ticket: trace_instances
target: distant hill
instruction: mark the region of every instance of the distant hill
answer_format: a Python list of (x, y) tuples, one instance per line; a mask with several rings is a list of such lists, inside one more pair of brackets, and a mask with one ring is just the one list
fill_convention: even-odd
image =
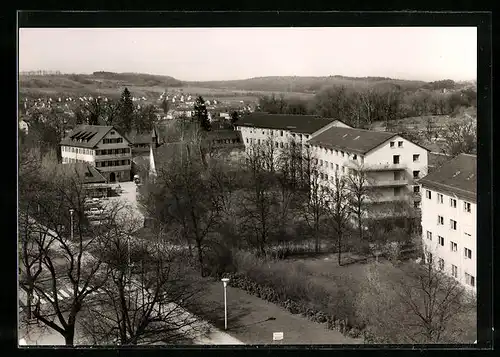
[(323, 88), (335, 85), (341, 85), (360, 88), (369, 87), (390, 87), (395, 86), (406, 91), (414, 91), (421, 88), (448, 87), (455, 87), (464, 85), (447, 80), (432, 82), (410, 80), (394, 79), (383, 77), (349, 77), (340, 75), (319, 77), (277, 76), (259, 77), (239, 80), (219, 81), (182, 81), (170, 76), (136, 73), (120, 73), (99, 71), (91, 74), (61, 74), (43, 75), (23, 74), (19, 75), (19, 89), (22, 94), (36, 94), (90, 93), (110, 95), (117, 94), (126, 86), (139, 95), (144, 95), (150, 93), (157, 93), (170, 88), (213, 89), (221, 92), (228, 91), (246, 91), (253, 94), (257, 92), (266, 93), (301, 93), (312, 95), (318, 92)]
[(337, 75), (336, 76), (320, 77), (281, 76), (259, 77), (241, 80), (192, 82), (185, 82), (185, 84), (201, 87), (232, 89), (255, 91), (300, 92), (316, 92), (325, 87), (334, 85), (357, 86), (365, 87), (367, 86), (394, 85), (399, 86), (403, 89), (408, 90), (415, 90), (424, 86), (428, 83), (423, 81), (404, 80), (394, 79), (383, 77), (349, 77)]

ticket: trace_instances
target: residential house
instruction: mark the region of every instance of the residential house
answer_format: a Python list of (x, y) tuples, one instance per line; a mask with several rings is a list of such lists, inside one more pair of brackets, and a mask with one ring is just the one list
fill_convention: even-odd
[(427, 174), (428, 156), (428, 150), (394, 133), (374, 131), (343, 127), (330, 127), (308, 140), (312, 153), (318, 161), (321, 171), (320, 176), (325, 185), (331, 185), (336, 174), (345, 175), (364, 171), (366, 179), (366, 184), (370, 186), (372, 194), (365, 201), (369, 203), (391, 202), (411, 198), (417, 208), (420, 200), (418, 180)]
[(476, 227), (477, 195), (476, 191), (477, 181), (477, 160), (476, 155), (460, 154), (420, 180), (423, 192), (422, 205), (422, 237), (423, 245), (427, 253), (425, 258), (435, 263), (438, 268), (457, 280), (471, 291), (476, 291), (476, 271), (477, 263), (476, 258), (477, 238)]
[(126, 137), (118, 132), (113, 126), (102, 126), (80, 125), (72, 130), (61, 141), (60, 145), (63, 164), (79, 162), (86, 162), (97, 168), (102, 175), (110, 182), (121, 181), (129, 181), (131, 178), (131, 162), (132, 156), (130, 143)]

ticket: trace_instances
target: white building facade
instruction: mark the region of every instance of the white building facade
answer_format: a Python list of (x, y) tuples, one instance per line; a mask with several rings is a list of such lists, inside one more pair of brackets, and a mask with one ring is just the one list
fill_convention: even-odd
[(97, 168), (102, 175), (110, 182), (121, 181), (130, 181), (130, 176), (132, 155), (131, 151), (130, 142), (112, 126), (95, 126), (83, 125), (72, 130), (61, 142), (61, 149), (62, 163), (86, 162)]
[(331, 128), (312, 138), (309, 142), (314, 157), (318, 159), (321, 178), (325, 185), (331, 185), (336, 174), (341, 175), (352, 174), (359, 171), (364, 171), (366, 179), (366, 184), (371, 187), (373, 194), (366, 198), (366, 202), (388, 202), (411, 199), (415, 207), (419, 207), (420, 197), (420, 188), (418, 180), (427, 174), (428, 158), (428, 150), (396, 134), (351, 128)]
[(476, 231), (476, 217), (477, 213), (476, 194), (476, 156), (463, 154), (452, 160), (422, 179), (422, 240), (427, 260), (431, 259), (438, 269), (442, 270), (448, 275), (457, 280), (469, 290), (475, 292), (477, 284), (476, 270), (477, 266), (476, 255), (477, 240)]

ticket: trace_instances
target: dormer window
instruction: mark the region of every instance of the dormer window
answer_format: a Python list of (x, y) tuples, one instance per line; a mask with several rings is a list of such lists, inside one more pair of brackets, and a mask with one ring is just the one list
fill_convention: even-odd
[(110, 134), (111, 135), (115, 135), (115, 131), (111, 131)]

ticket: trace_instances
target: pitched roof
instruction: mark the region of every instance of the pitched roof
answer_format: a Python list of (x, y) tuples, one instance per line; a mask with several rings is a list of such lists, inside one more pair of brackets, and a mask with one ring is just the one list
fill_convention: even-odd
[(156, 128), (154, 128), (151, 131), (139, 132), (135, 129), (133, 129), (125, 135), (125, 136), (130, 143), (135, 144), (147, 144), (151, 143), (153, 137), (158, 137), (158, 134)]
[(105, 177), (93, 166), (83, 162), (77, 162), (79, 163), (74, 163), (60, 164), (58, 168), (63, 172), (73, 175), (74, 174), (86, 184), (97, 183), (106, 183), (107, 181)]
[(423, 187), (427, 187), (442, 192), (449, 193), (472, 200), (476, 201), (477, 195), (477, 159), (476, 155), (464, 154), (460, 154), (420, 180)]
[(287, 130), (299, 133), (311, 134), (334, 121), (334, 119), (327, 119), (312, 115), (302, 115), (280, 114), (272, 114), (260, 112), (255, 112), (242, 116), (234, 125), (253, 127)]
[(76, 127), (67, 134), (67, 136), (62, 139), (60, 144), (63, 145), (79, 147), (88, 148), (94, 148), (107, 133), (113, 129), (116, 130), (113, 126), (87, 125), (81, 125)]
[(364, 154), (388, 140), (398, 135), (399, 134), (367, 130), (354, 128), (333, 127), (324, 131), (308, 141), (309, 145), (315, 145), (330, 148), (340, 149), (361, 154)]

